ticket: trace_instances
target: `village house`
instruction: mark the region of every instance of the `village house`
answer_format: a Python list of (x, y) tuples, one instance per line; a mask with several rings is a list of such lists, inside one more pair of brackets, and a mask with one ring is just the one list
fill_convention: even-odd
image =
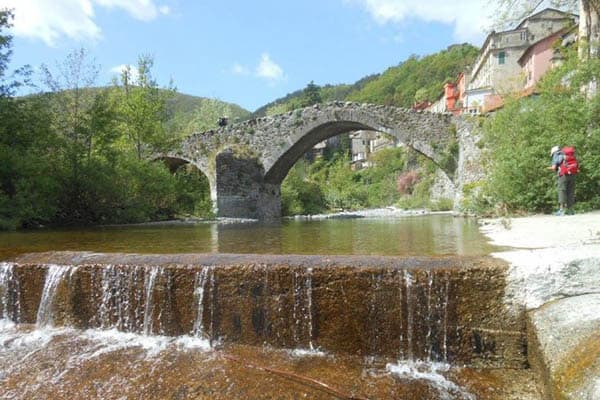
[[(447, 83), (444, 88), (444, 95), (427, 110), (434, 112), (451, 112), (458, 115), (462, 113), (479, 114), (498, 107), (502, 102), (502, 97), (509, 94), (519, 93), (535, 84), (551, 65), (552, 54), (547, 53), (554, 41), (578, 22), (576, 15), (551, 8), (547, 8), (526, 18), (515, 29), (499, 32), (492, 32), (488, 35), (472, 68), (459, 75), (455, 83)], [(530, 82), (525, 80), (530, 74)], [(524, 69), (525, 64), (530, 69)]]
[(369, 159), (369, 155), (377, 152), (383, 149), (396, 146), (396, 141), (391, 137), (375, 131), (360, 130), (351, 133), (350, 135), (351, 145), (352, 169), (356, 170), (369, 167), (372, 165)]
[(567, 27), (559, 31), (538, 41), (530, 46), (518, 60), (524, 75), (524, 89), (529, 89), (534, 87), (540, 79), (550, 68), (554, 66), (559, 55), (555, 48), (555, 44), (562, 41), (563, 36), (570, 31), (571, 28)]
[[(572, 29), (578, 22), (578, 16), (551, 8), (547, 8), (526, 18), (515, 29), (499, 32), (491, 32), (487, 37), (473, 66), (458, 75), (455, 82), (447, 82), (444, 86), (444, 93), (438, 100), (432, 103), (427, 101), (413, 104), (413, 109), (440, 113), (449, 112), (458, 115), (465, 113), (475, 115), (492, 111), (502, 106), (504, 96), (511, 94), (528, 95), (532, 93), (537, 82), (556, 60), (556, 55), (553, 50), (553, 45)], [(370, 167), (369, 155), (383, 148), (395, 146), (394, 141), (376, 132), (366, 131), (358, 131), (350, 134), (353, 170)]]

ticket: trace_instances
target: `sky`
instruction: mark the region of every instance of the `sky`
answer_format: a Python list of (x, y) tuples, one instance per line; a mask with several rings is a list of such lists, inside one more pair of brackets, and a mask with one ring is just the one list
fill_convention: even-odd
[(0, 8), (13, 8), (15, 16), (11, 30), (13, 37), (11, 68), (17, 68), (27, 64), (36, 69), (43, 64), (55, 71), (68, 54), (85, 47), (92, 61), (101, 67), (96, 86), (108, 85), (125, 65), (136, 65), (139, 55), (151, 55), (155, 61), (152, 71), (160, 86), (166, 86), (171, 79), (179, 92), (235, 103), (250, 111), (304, 87), (311, 81), (318, 85), (346, 83), (351, 84), (368, 75), (382, 72), (414, 55), (422, 56), (440, 51), (452, 44), (468, 42), (480, 47), (484, 40), (492, 11), (485, 0), (293, 0), (0, 0)]

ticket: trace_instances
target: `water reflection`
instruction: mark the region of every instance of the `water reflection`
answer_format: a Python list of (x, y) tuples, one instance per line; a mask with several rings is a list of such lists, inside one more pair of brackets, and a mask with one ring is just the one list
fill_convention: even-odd
[(26, 252), (60, 250), (94, 251), (103, 252), (168, 253), (194, 252), (201, 253), (321, 254), (423, 256), (452, 254), (463, 255), (485, 255), (492, 250), (478, 230), (476, 221), (468, 218), (457, 218), (446, 214), (388, 219), (345, 219), (314, 221), (285, 220), (272, 223), (221, 224), (213, 223), (203, 223), (191, 225), (163, 225), (27, 231), (0, 233), (0, 257), (5, 258)]

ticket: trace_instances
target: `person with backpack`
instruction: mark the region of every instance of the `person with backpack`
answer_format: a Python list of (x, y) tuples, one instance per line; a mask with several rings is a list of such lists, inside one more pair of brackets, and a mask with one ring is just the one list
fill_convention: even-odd
[(575, 177), (579, 171), (579, 165), (575, 155), (575, 151), (574, 147), (570, 146), (563, 147), (562, 149), (558, 146), (553, 146), (550, 153), (552, 158), (551, 166), (549, 168), (557, 173), (557, 182), (559, 209), (554, 215), (570, 215), (574, 214), (573, 206), (575, 201)]

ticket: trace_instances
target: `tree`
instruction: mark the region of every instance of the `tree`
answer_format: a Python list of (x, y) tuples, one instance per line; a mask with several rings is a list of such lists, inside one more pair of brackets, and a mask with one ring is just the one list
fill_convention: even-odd
[(150, 55), (141, 55), (138, 60), (136, 77), (129, 65), (122, 71), (120, 82), (122, 106), (121, 111), (123, 128), (135, 149), (138, 159), (142, 159), (145, 149), (149, 147), (153, 149), (164, 149), (170, 145), (164, 125), (168, 118), (167, 102), (174, 96), (175, 90), (171, 83), (166, 89), (160, 89), (156, 81), (152, 76), (151, 71), (154, 61)]
[(12, 52), (11, 48), (12, 36), (1, 32), (5, 29), (10, 28), (13, 15), (10, 10), (0, 9), (0, 97), (6, 97), (9, 93), (9, 88), (5, 86), (4, 82), (7, 68)]
[(47, 65), (42, 65), (43, 81), (51, 94), (48, 98), (49, 107), (53, 112), (53, 127), (65, 141), (65, 150), (74, 170), (77, 170), (84, 159), (90, 160), (94, 148), (96, 139), (103, 143), (110, 142), (114, 137), (114, 130), (112, 124), (113, 116), (106, 89), (94, 88), (100, 68), (93, 59), (89, 60), (88, 52), (82, 48), (70, 53), (63, 62), (57, 64), (54, 73)]
[(318, 104), (322, 102), (322, 100), (320, 92), (320, 88), (312, 80), (303, 91), (303, 100), (302, 104), (304, 107), (311, 106), (315, 104)]
[(25, 83), (18, 76), (7, 79), (7, 74), (11, 53), (12, 37), (2, 31), (10, 27), (13, 16), (10, 10), (0, 10), (0, 229), (13, 229), (28, 224), (38, 224), (46, 221), (54, 214), (56, 207), (56, 182), (52, 175), (54, 160), (52, 153), (57, 147), (47, 123), (49, 116), (45, 103), (37, 96), (15, 98), (15, 89)]

